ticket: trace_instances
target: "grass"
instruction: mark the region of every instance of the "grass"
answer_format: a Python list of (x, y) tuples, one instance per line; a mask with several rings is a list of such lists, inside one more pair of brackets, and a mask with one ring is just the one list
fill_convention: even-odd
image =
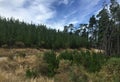
[[(41, 76), (38, 78), (26, 78), (25, 74), (27, 69), (30, 68), (28, 69), (32, 69), (36, 67), (37, 64), (38, 66), (38, 61), (42, 64), (41, 62), (43, 61), (39, 58), (38, 60), (38, 53), (39, 54), (41, 54), (45, 52), (47, 50), (43, 49), (43, 50), (32, 49), (26, 48), (28, 49), (5, 49), (1, 48), (0, 50), (0, 54), (2, 59), (0, 62), (0, 82), (54, 82), (54, 79), (43, 76)], [(27, 54), (25, 57), (24, 54)], [(40, 57), (42, 58), (42, 56), (39, 56)]]
[[(106, 81), (113, 82), (120, 82), (120, 75), (119, 77), (120, 71), (120, 59), (116, 57), (112, 57), (107, 60), (103, 61), (102, 61), (104, 57), (99, 54), (98, 55), (95, 51), (93, 56), (92, 54), (91, 56), (91, 52), (86, 52), (89, 50), (81, 49), (75, 50), (70, 49), (64, 50), (58, 50), (54, 52), (49, 51), (51, 50), (41, 49), (29, 49), (31, 48), (23, 49), (6, 49), (0, 48), (0, 54), (1, 58), (4, 57), (6, 58), (0, 61), (0, 82), (108, 82)], [(47, 73), (49, 72), (48, 69), (51, 65), (55, 67), (56, 68), (51, 70), (55, 73), (53, 77), (49, 77), (45, 74), (43, 73)], [(29, 79), (26, 75), (27, 70), (30, 70), (30, 72), (34, 74), (33, 72), (37, 72), (39, 74), (36, 76), (30, 76), (30, 78)], [(59, 59), (59, 64), (58, 63), (55, 65), (58, 65), (57, 67), (53, 65), (56, 61), (56, 59)], [(93, 70), (99, 69), (99, 71), (91, 72), (89, 72), (89, 68), (90, 66), (90, 71)], [(96, 65), (96, 64), (98, 64), (97, 68)], [(83, 51), (81, 52), (80, 50), (81, 50)], [(72, 59), (72, 64), (71, 62)], [(101, 67), (98, 66), (100, 65)], [(94, 67), (95, 69), (92, 68)], [(29, 71), (28, 73), (29, 76)], [(17, 53), (17, 57), (16, 55)], [(25, 57), (24, 55), (25, 53)], [(45, 55), (46, 53), (46, 57)], [(95, 62), (97, 63), (94, 63)]]

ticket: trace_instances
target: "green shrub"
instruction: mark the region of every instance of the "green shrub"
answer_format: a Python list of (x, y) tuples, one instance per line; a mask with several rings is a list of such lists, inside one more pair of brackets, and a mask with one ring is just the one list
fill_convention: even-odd
[(82, 63), (82, 59), (80, 58), (82, 58), (82, 54), (77, 51), (74, 51), (73, 54), (73, 62), (78, 65), (80, 65)]
[(95, 72), (100, 70), (102, 65), (105, 65), (103, 64), (107, 61), (107, 57), (105, 55), (101, 54), (97, 53), (99, 54), (94, 53), (90, 53), (89, 51), (84, 52), (82, 50), (79, 54), (78, 52), (73, 54), (73, 59), (74, 63), (78, 64), (76, 65), (81, 65), (85, 67), (87, 70), (87, 71), (91, 72)]
[(104, 68), (107, 69), (105, 70), (112, 73), (110, 74), (117, 73), (115, 74), (119, 73), (120, 75), (120, 58), (116, 58), (112, 57), (113, 58), (110, 58), (108, 62), (106, 64)]
[(73, 61), (73, 56), (72, 52), (66, 51), (65, 51), (61, 53), (60, 52), (59, 59), (70, 60), (68, 61)]
[[(120, 58), (111, 57), (101, 69), (100, 72), (99, 71), (97, 75), (96, 73), (96, 78), (97, 76), (96, 80), (94, 77), (93, 82), (119, 82), (120, 82)], [(94, 80), (95, 80), (96, 81), (94, 81)]]
[(107, 60), (106, 56), (102, 54), (96, 53), (98, 54), (94, 53), (90, 54), (90, 52), (86, 52), (83, 57), (84, 57), (83, 60), (84, 58), (83, 66), (90, 72), (95, 72), (100, 70), (102, 66), (103, 64), (104, 66), (104, 64)]
[(26, 72), (26, 77), (29, 78), (34, 78), (38, 76), (37, 72), (33, 70), (27, 69)]
[(91, 72), (95, 72), (100, 70), (102, 66), (103, 64), (104, 66), (104, 64), (108, 59), (108, 57), (100, 53), (90, 53), (90, 51), (85, 51), (87, 52), (81, 51), (82, 52), (74, 51), (70, 52), (66, 51), (61, 53), (60, 52), (59, 59), (61, 59), (68, 60), (72, 62), (72, 65), (74, 63), (75, 64), (84, 66), (87, 71)]
[(48, 52), (45, 52), (43, 57), (44, 61), (48, 64), (48, 72), (47, 76), (51, 76), (50, 77), (55, 75), (55, 71), (58, 67), (59, 65), (59, 61), (56, 56), (56, 54), (52, 51)]

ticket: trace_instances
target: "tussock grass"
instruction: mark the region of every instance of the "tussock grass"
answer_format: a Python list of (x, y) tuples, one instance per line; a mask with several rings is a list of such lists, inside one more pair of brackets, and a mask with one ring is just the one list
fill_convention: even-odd
[[(108, 82), (106, 81), (113, 82), (120, 82), (120, 70), (120, 59), (116, 57), (114, 57), (108, 58), (108, 60), (104, 62), (103, 59), (106, 58), (102, 54), (97, 52), (97, 53), (92, 51), (83, 49), (81, 53), (81, 49), (75, 50), (69, 49), (65, 50), (55, 51), (53, 54), (50, 50), (42, 49), (5, 49), (1, 48), (3, 49), (0, 49), (0, 55), (2, 55), (1, 59), (2, 57), (3, 59), (4, 60), (0, 61), (0, 82)], [(36, 77), (36, 75), (29, 78), (26, 75), (26, 70), (30, 70), (37, 73), (38, 74)], [(48, 74), (49, 70), (47, 69), (51, 69), (51, 65), (55, 67), (56, 68), (51, 70), (54, 72), (54, 76), (52, 77), (47, 77), (46, 74)], [(56, 67), (54, 66), (57, 58), (58, 61), (59, 59), (59, 63), (55, 64), (59, 66)], [(94, 70), (93, 68), (95, 68), (95, 71), (93, 72), (89, 72), (89, 68), (90, 70)], [(22, 54), (26, 54), (24, 57), (20, 55)], [(96, 69), (99, 69), (97, 72)], [(46, 52), (47, 50), (47, 54)], [(17, 53), (17, 57), (16, 55)], [(46, 57), (45, 55), (46, 53)], [(72, 59), (71, 57), (72, 55)], [(99, 66), (100, 64), (100, 68)], [(10, 55), (7, 55), (8, 54)]]

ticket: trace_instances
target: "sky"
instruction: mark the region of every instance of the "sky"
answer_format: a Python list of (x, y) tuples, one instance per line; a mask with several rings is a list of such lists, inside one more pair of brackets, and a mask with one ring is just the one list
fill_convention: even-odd
[[(64, 26), (72, 23), (73, 24), (77, 25), (78, 24), (84, 23), (88, 23), (90, 17), (98, 12), (102, 7), (104, 0), (0, 0), (0, 16), (1, 16), (9, 18), (14, 17), (12, 18), (18, 19), (27, 23), (40, 24), (44, 24), (48, 26), (50, 28), (56, 29), (63, 30)], [(106, 0), (106, 3), (109, 3), (109, 0)], [(117, 1), (120, 2), (120, 0)]]

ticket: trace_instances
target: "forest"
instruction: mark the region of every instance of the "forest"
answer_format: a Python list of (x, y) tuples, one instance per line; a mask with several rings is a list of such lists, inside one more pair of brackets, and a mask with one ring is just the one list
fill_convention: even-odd
[(43, 24), (40, 25), (30, 24), (23, 22), (18, 21), (20, 20), (16, 20), (13, 18), (8, 18), (0, 17), (0, 47), (12, 48), (16, 47), (27, 47), (42, 48), (53, 49), (57, 49), (64, 48), (62, 49), (69, 48), (73, 48), (75, 49), (83, 47), (86, 48), (91, 48), (91, 47), (104, 50), (106, 55), (120, 54), (120, 4), (115, 0), (111, 0), (111, 4), (109, 5), (108, 5), (105, 3), (103, 3), (103, 7), (97, 15), (93, 15), (89, 20), (89, 24), (80, 24), (79, 27), (74, 27), (74, 25), (72, 24), (67, 25), (69, 26), (64, 26), (64, 30), (63, 31), (47, 28), (47, 26)]

